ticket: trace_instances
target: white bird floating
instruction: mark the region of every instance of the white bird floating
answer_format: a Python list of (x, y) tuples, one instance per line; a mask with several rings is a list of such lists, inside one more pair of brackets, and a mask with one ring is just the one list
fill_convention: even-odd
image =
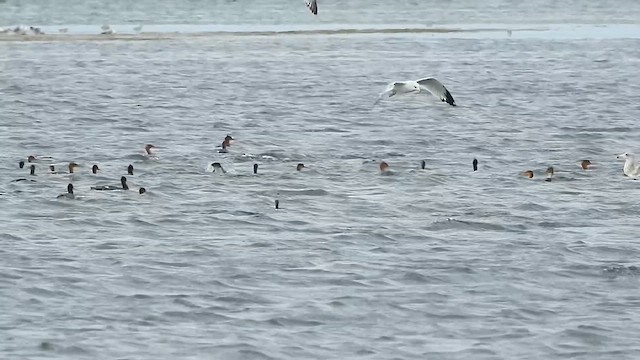
[(101, 28), (102, 30), (101, 34), (104, 35), (110, 35), (115, 33), (115, 29), (114, 31), (110, 26), (105, 24), (104, 26), (103, 24)]
[(445, 102), (452, 106), (456, 106), (455, 101), (451, 94), (444, 85), (434, 78), (426, 78), (415, 81), (407, 81), (390, 83), (385, 91), (381, 93), (375, 101), (374, 105), (384, 98), (389, 98), (399, 94), (419, 93), (423, 90), (426, 90), (438, 98), (443, 102)]
[(314, 15), (317, 15), (318, 11), (317, 5), (317, 1), (315, 0), (305, 0), (306, 5), (309, 9)]
[(640, 177), (640, 166), (636, 163), (634, 154), (628, 153), (624, 153), (617, 156), (618, 159), (626, 159), (623, 167), (624, 176), (625, 175), (634, 179), (634, 180)]

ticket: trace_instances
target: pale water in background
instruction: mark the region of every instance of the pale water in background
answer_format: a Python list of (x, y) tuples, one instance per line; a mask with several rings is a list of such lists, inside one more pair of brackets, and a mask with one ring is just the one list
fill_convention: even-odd
[[(624, 177), (617, 153), (639, 151), (640, 3), (633, 1), (386, 1), (319, 1), (319, 17), (312, 16), (301, 1), (68, 1), (0, 1), (0, 26), (36, 25), (51, 33), (68, 26), (69, 33), (54, 39), (0, 35), (0, 342), (0, 359), (635, 359), (640, 358), (640, 251), (638, 244), (640, 183)], [(390, 81), (436, 76), (449, 88), (459, 105), (455, 108), (422, 95), (372, 103)], [(134, 175), (128, 177), (132, 190), (145, 186), (149, 193), (89, 191), (91, 186), (118, 183), (128, 164), (134, 164)], [(97, 34), (104, 23), (131, 34), (133, 26), (145, 25), (139, 37), (81, 37), (75, 34)], [(31, 154), (52, 156), (54, 160), (38, 162), (34, 178), (17, 164)], [(199, 36), (171, 35), (139, 42), (148, 28), (156, 32), (193, 30)], [(50, 162), (63, 171), (70, 160), (81, 164), (77, 174), (46, 174)], [(500, 31), (434, 33), (414, 31), (427, 28), (496, 29)], [(227, 133), (237, 138), (227, 154), (218, 154), (217, 147)], [(56, 199), (70, 181), (76, 186), (76, 200)], [(145, 142), (159, 147), (158, 160), (142, 156)], [(258, 35), (253, 31), (305, 29), (306, 33)], [(348, 31), (326, 34), (315, 30), (377, 28), (373, 34)], [(377, 171), (379, 160), (387, 161), (396, 172), (383, 176)], [(220, 161), (228, 173), (210, 173), (209, 164)], [(546, 166), (555, 166), (554, 181), (543, 181)], [(584, 172), (577, 163), (590, 158), (595, 168)], [(537, 174), (531, 180), (518, 175), (529, 168)], [(472, 172), (472, 158), (479, 159), (479, 172)], [(102, 169), (96, 177), (89, 172), (94, 163)], [(202, 34), (214, 28), (231, 34)], [(307, 165), (303, 172), (294, 171), (298, 161)], [(413, 28), (392, 34), (383, 29)], [(424, 158), (428, 170), (417, 170)]]

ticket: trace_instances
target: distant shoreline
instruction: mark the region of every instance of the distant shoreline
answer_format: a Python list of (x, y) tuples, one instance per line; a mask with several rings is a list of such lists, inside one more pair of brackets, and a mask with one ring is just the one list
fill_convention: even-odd
[[(153, 29), (164, 28), (168, 31), (153, 31), (134, 33), (125, 31), (107, 35), (86, 33), (86, 26), (76, 33), (71, 29), (66, 33), (54, 33), (45, 31), (45, 34), (35, 35), (36, 34), (19, 35), (11, 32), (0, 34), (0, 42), (19, 42), (42, 41), (48, 42), (63, 41), (150, 41), (207, 38), (218, 37), (245, 37), (307, 35), (321, 35), (394, 34), (421, 34), (449, 38), (529, 38), (533, 37), (552, 38), (640, 38), (640, 25), (584, 25), (580, 24), (566, 25), (558, 25), (531, 26), (521, 27), (509, 27), (500, 25), (484, 27), (399, 27), (323, 28), (308, 28), (290, 29), (273, 27), (272, 29), (240, 30), (236, 27), (204, 26), (147, 26)], [(182, 31), (171, 31), (177, 28)]]

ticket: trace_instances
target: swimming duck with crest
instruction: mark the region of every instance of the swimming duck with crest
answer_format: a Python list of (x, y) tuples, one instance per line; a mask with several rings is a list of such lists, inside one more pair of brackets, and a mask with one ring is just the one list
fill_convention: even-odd
[(227, 153), (228, 151), (227, 149), (229, 148), (235, 139), (232, 136), (228, 135), (224, 138), (224, 139), (221, 145), (221, 150), (217, 151), (220, 153)]

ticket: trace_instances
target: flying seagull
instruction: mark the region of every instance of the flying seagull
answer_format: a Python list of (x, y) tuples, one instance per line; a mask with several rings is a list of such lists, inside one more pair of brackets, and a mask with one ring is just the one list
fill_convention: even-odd
[(380, 94), (374, 104), (375, 105), (383, 98), (389, 98), (398, 94), (419, 93), (423, 90), (426, 90), (438, 98), (443, 102), (445, 102), (452, 106), (456, 106), (455, 101), (450, 92), (446, 89), (444, 85), (434, 78), (426, 78), (415, 81), (407, 81), (390, 83), (387, 87), (385, 91)]
[(316, 0), (305, 0), (306, 5), (309, 9), (314, 15), (317, 15), (318, 11), (317, 4)]

